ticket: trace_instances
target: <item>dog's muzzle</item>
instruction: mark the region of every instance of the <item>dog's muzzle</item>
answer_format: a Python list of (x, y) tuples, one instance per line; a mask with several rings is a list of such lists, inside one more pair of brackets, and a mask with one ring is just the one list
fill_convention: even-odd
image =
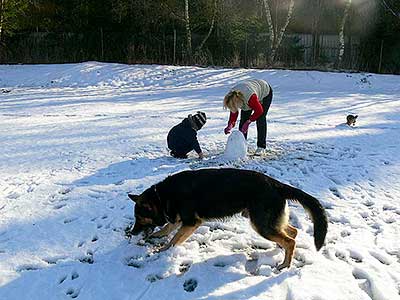
[(131, 235), (135, 235), (135, 236), (143, 232), (143, 233), (145, 237), (149, 235), (153, 232), (154, 226), (150, 225), (142, 225), (138, 223), (134, 223), (136, 224), (131, 228), (129, 232)]

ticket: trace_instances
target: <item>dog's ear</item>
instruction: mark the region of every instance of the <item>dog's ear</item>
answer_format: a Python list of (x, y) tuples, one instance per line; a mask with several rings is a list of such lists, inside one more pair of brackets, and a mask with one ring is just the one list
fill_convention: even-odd
[(128, 196), (132, 201), (136, 203), (139, 202), (139, 195), (137, 195), (129, 193)]
[(150, 211), (154, 210), (151, 204), (146, 202), (147, 201), (143, 201), (143, 198), (140, 197), (140, 195), (130, 194), (129, 192), (128, 196), (135, 204), (139, 204), (144, 207)]

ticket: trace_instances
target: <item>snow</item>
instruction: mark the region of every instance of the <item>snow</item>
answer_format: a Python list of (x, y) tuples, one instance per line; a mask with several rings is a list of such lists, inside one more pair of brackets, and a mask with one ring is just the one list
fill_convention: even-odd
[[(88, 62), (79, 64), (47, 65), (0, 65), (0, 299), (282, 299), (297, 300), (400, 299), (400, 184), (400, 77), (388, 75), (337, 73), (305, 71), (228, 69), (148, 65), (129, 65)], [(233, 167), (257, 170), (306, 191), (318, 198), (327, 210), (329, 225), (325, 246), (318, 252), (314, 249), (311, 222), (301, 206), (290, 203), (290, 222), (298, 228), (297, 247), (291, 268), (278, 272), (275, 267), (283, 260), (283, 250), (254, 232), (246, 219), (239, 215), (224, 222), (206, 222), (182, 245), (162, 253), (152, 252), (152, 245), (139, 246), (137, 238), (127, 241), (123, 230), (134, 222), (133, 203), (127, 197), (128, 192), (138, 193), (172, 173), (203, 167)], [(223, 132), (229, 113), (222, 108), (223, 96), (233, 84), (250, 77), (264, 79), (270, 82), (274, 90), (274, 97), (268, 116), (267, 154), (260, 158), (222, 159), (228, 137)], [(209, 121), (197, 134), (206, 157), (202, 162), (192, 153), (188, 159), (178, 160), (169, 156), (166, 147), (166, 135), (171, 127), (198, 110), (206, 112)], [(249, 130), (248, 146), (251, 151), (256, 146), (256, 131), (254, 123)], [(359, 114), (355, 128), (344, 125), (347, 114)]]

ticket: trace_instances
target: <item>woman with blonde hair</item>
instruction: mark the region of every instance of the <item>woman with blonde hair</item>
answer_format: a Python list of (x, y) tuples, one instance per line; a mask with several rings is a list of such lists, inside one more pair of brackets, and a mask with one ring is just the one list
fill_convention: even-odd
[(259, 79), (250, 79), (238, 83), (227, 93), (224, 99), (224, 108), (230, 109), (230, 115), (227, 127), (224, 130), (225, 134), (229, 134), (234, 126), (239, 114), (239, 109), (241, 113), (239, 125), (239, 129), (243, 134), (247, 140), (247, 134), (250, 124), (255, 121), (257, 126), (257, 147), (255, 155), (260, 155), (265, 152), (266, 144), (267, 125), (266, 120), (266, 116), (272, 101), (273, 93), (271, 86), (266, 81)]

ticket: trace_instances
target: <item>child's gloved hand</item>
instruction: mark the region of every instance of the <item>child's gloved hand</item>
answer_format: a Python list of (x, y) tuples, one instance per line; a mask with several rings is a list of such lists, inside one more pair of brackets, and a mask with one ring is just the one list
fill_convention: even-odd
[(247, 134), (249, 126), (251, 123), (250, 119), (249, 121), (248, 119), (243, 125), (240, 131), (245, 135)]
[(224, 129), (224, 133), (227, 134), (229, 134), (234, 126), (234, 124), (233, 123), (229, 123), (227, 127)]
[(204, 156), (203, 152), (199, 152), (201, 153), (198, 153), (199, 159), (203, 159), (204, 157)]

